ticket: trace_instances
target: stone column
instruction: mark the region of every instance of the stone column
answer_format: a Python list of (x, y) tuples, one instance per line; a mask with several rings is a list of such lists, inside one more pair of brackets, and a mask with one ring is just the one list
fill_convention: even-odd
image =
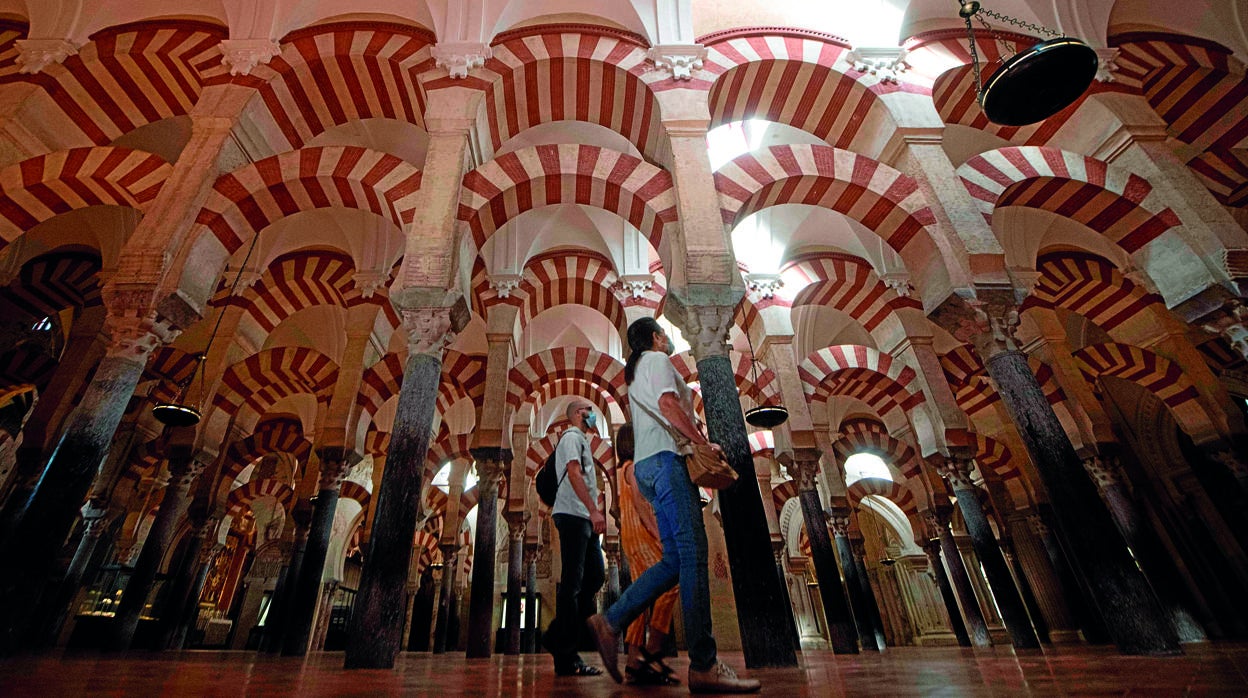
[(867, 610), (873, 626), (876, 647), (881, 651), (885, 649), (887, 645), (884, 630), (884, 625), (878, 602), (871, 584), (865, 563), (865, 545), (862, 537), (850, 538), (851, 548), (858, 581), (864, 598), (866, 602)]
[(856, 654), (859, 650), (854, 620), (837, 565), (835, 554), (816, 487), (816, 475), (818, 468), (818, 452), (808, 449), (795, 449), (789, 472), (797, 480), (799, 492), (798, 496), (818, 580), (820, 595), (829, 632), (830, 643), (835, 654)]
[(125, 650), (130, 648), (145, 605), (160, 567), (176, 532), (176, 527), (184, 517), (189, 504), (188, 494), (195, 479), (215, 456), (195, 455), (191, 444), (195, 431), (190, 427), (170, 429), (169, 464), (170, 480), (164, 491), (158, 511), (144, 541), (132, 574), (116, 610), (112, 631), (112, 649)]
[(526, 625), (522, 652), (528, 654), (537, 653), (537, 636), (540, 618), (537, 609), (537, 560), (540, 548), (534, 543), (526, 543), (524, 550)]
[[(792, 643), (788, 641), (791, 609), (785, 607), (782, 580), (772, 573), (760, 574), (760, 570), (773, 568), (766, 516), (756, 479), (734, 374), (727, 352), (727, 336), (742, 289), (708, 285), (671, 290), (668, 297), (668, 312), (684, 330), (684, 336), (691, 341), (701, 384), (710, 440), (721, 445), (729, 462), (739, 475), (738, 481), (718, 493), (734, 592), (738, 603), (738, 620), (746, 667), (795, 666), (797, 662)], [(842, 593), (841, 634), (849, 641), (840, 643), (841, 651), (856, 651), (856, 641)], [(830, 551), (820, 506), (814, 513), (815, 524), (807, 528), (821, 530)]]
[(268, 653), (277, 653), (281, 651), (288, 628), (291, 624), (297, 581), (300, 576), (307, 545), (313, 514), (313, 506), (309, 500), (299, 499), (292, 508), (291, 515), (294, 525), (294, 533), (291, 545), (289, 561), (284, 575), (279, 578), (276, 584), (264, 635), (264, 651)]
[(437, 619), (435, 631), (433, 653), (438, 654), (446, 651), (449, 627), (453, 607), (456, 603), (455, 587), (456, 583), (457, 557), (459, 547), (458, 543), (444, 543), (440, 546), (443, 553), (443, 573), (438, 605)]
[(317, 496), (313, 499), (313, 512), (301, 566), (292, 591), (293, 604), (288, 607), (288, 622), (282, 645), (282, 656), (305, 656), (308, 650), (321, 591), (324, 567), (342, 483), (352, 466), (359, 461), (359, 455), (341, 446), (322, 447), (318, 452), (320, 464)]
[(194, 531), (190, 537), (165, 600), (161, 618), (161, 632), (156, 649), (181, 649), (189, 624), (194, 619), (190, 616), (198, 602), (199, 592), (207, 573), (206, 562), (207, 553), (211, 553), (216, 546), (215, 535), (219, 519), (205, 516), (202, 511), (190, 517)]
[(929, 528), (938, 532), (941, 553), (954, 590), (961, 605), (966, 629), (973, 646), (987, 647), (992, 645), (990, 634), (982, 611), (969, 576), (949, 525), (949, 511), (939, 511), (925, 515)]
[[(446, 291), (407, 288), (400, 292), (401, 298), (392, 298), (400, 310), (409, 339), (409, 348), (387, 462), (377, 500), (369, 549), (349, 626), (345, 668), (392, 668), (402, 642), (402, 625), (405, 612), (404, 599), (422, 488), (424, 461), (429, 447), (444, 349), (467, 321), (468, 311), (462, 298), (452, 299)], [(435, 295), (445, 300), (439, 307), (429, 302)]]
[(0, 580), (0, 597), (6, 600), (0, 612), (0, 652), (16, 650), (48, 581), (61, 543), (65, 540), (107, 451), (151, 352), (178, 335), (170, 322), (153, 314), (128, 315), (110, 313), (105, 323), (111, 340), (105, 354), (65, 426), (38, 482), (17, 513), (8, 539), (0, 543), (0, 556), (9, 568)]
[(793, 603), (789, 590), (784, 560), (786, 554), (784, 540), (777, 535), (772, 537), (771, 541), (777, 577), (781, 580), (785, 606), (789, 611), (789, 621), (790, 633), (795, 651), (800, 651), (800, 636), (794, 616)]
[(1042, 504), (1037, 508), (1051, 513), (1046, 517), (1039, 513), (1029, 516), (1028, 522), (1041, 544), (1058, 580), (1063, 598), (1067, 601), (1083, 636), (1084, 641), (1094, 644), (1108, 644), (1111, 640), (1098, 610), (1091, 602), (1091, 592), (1081, 587), (1082, 579), (1074, 573), (1069, 561), (1050, 525), (1046, 522), (1052, 519), (1051, 510)]
[(108, 523), (108, 502), (94, 498), (89, 500), (81, 509), (83, 528), (76, 551), (58, 588), (55, 601), (51, 607), (51, 622), (43, 629), (36, 628), (38, 645), (44, 647), (53, 645), (67, 619), (74, 611), (72, 605), (81, 587), (84, 576), (97, 548), (98, 543)]
[(858, 570), (854, 563), (854, 556), (849, 539), (850, 513), (848, 508), (835, 507), (829, 512), (828, 523), (832, 530), (836, 549), (853, 613), (853, 617), (862, 649), (877, 651), (881, 649), (875, 642), (875, 634), (867, 604), (858, 575)]
[(498, 448), (478, 448), (472, 450), (477, 466), (479, 479), (477, 485), (478, 492), (477, 519), (473, 550), (473, 564), (466, 654), (468, 658), (483, 658), (491, 656), (494, 637), (494, 626), (496, 555), (496, 540), (499, 484), (511, 460), (510, 450)]
[(1051, 644), (1047, 622), (1032, 588), (1029, 578), (1027, 577), (1014, 549), (1013, 540), (1007, 537), (1003, 537), (999, 541), (1000, 548), (1007, 565), (1012, 573), (1019, 592), (1030, 618), (1038, 640), (1044, 644)]
[(1039, 649), (1039, 641), (1031, 624), (1025, 607), (980, 502), (979, 491), (970, 480), (971, 460), (955, 456), (944, 458), (940, 468), (941, 474), (949, 483), (954, 492), (978, 559), (984, 570), (997, 606), (1016, 649)]
[(620, 585), (620, 566), (621, 552), (618, 536), (608, 536), (603, 544), (603, 552), (606, 559), (605, 576), (605, 585), (603, 589), (602, 608), (609, 608), (619, 597), (621, 592)]
[(980, 297), (973, 301), (948, 300), (933, 316), (941, 326), (954, 328), (955, 338), (973, 342), (1011, 419), (1015, 423), (1053, 505), (1059, 538), (1098, 608), (1108, 630), (1121, 651), (1130, 654), (1173, 654), (1181, 651), (1170, 622), (1133, 559), (1086, 473), (1067, 435), (1028, 364), (1026, 354), (1018, 350), (1015, 334), (1019, 320), (1013, 288), (1006, 290), (979, 290)]
[(507, 630), (505, 649), (505, 654), (518, 655), (521, 651), (521, 614), (524, 555), (524, 540), (527, 518), (522, 510), (507, 513), (506, 519), (508, 524), (509, 542), (507, 588), (506, 590), (507, 608), (505, 623)]
[(930, 540), (923, 546), (943, 601), (950, 621), (951, 629), (957, 640), (959, 646), (968, 647), (972, 644), (956, 600), (953, 590), (941, 559), (941, 542), (938, 537)]

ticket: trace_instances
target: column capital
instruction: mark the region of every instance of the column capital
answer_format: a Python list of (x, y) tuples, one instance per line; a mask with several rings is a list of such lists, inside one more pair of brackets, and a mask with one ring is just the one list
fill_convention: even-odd
[(692, 284), (684, 287), (669, 289), (667, 315), (681, 328), (686, 340), (690, 342), (695, 361), (714, 356), (726, 356), (728, 352), (728, 333), (732, 326), (736, 308), (744, 294), (744, 287), (704, 284)]
[(810, 491), (816, 489), (820, 455), (817, 450), (799, 448), (794, 450), (792, 458), (786, 469), (798, 484), (799, 491)]
[(660, 44), (649, 49), (647, 53), (647, 59), (651, 61), (657, 69), (665, 70), (671, 73), (673, 79), (680, 81), (688, 81), (692, 79), (694, 71), (701, 70), (707, 54), (707, 47), (692, 42), (691, 44)]
[(950, 485), (955, 492), (963, 490), (976, 490), (971, 480), (971, 474), (973, 467), (973, 459), (951, 455), (937, 460), (937, 471)]
[(848, 536), (849, 529), (851, 521), (850, 511), (848, 507), (834, 506), (824, 512), (826, 519), (835, 536)]
[(526, 567), (536, 563), (540, 554), (540, 549), (538, 545), (534, 543), (526, 543), (524, 547), (523, 557), (523, 561)]
[(930, 540), (934, 540), (948, 530), (952, 512), (952, 507), (945, 506), (943, 507), (940, 506), (924, 511), (922, 516), (927, 535)]
[(351, 468), (362, 460), (361, 456), (353, 450), (342, 446), (326, 446), (318, 449), (319, 469), (318, 490), (338, 490)]
[(1248, 306), (1238, 299), (1230, 299), (1218, 309), (1201, 319), (1201, 327), (1204, 331), (1224, 337), (1241, 356), (1248, 359)]
[(1036, 513), (1031, 513), (1026, 515), (1026, 522), (1034, 534), (1043, 539), (1051, 535), (1051, 530), (1040, 514)]
[(932, 320), (949, 331), (958, 340), (972, 345), (983, 360), (1008, 351), (1017, 351), (1019, 346), (1016, 334), (1020, 320), (1018, 306), (1028, 293), (1012, 285), (990, 288), (976, 289), (973, 297), (952, 296), (930, 314)]
[(105, 319), (105, 331), (109, 339), (106, 351), (107, 355), (127, 358), (144, 363), (154, 350), (174, 340), (180, 332), (170, 321), (155, 312), (136, 310), (132, 311), (109, 312)]
[(1081, 458), (1083, 466), (1099, 490), (1103, 491), (1109, 488), (1123, 484), (1121, 466), (1118, 456), (1113, 454), (1102, 451)]
[(865, 559), (865, 540), (860, 537), (850, 537), (849, 540), (852, 553), (855, 558), (861, 559)]
[(395, 292), (392, 296), (392, 301), (401, 318), (404, 331), (408, 334), (408, 352), (439, 356), (467, 324), (470, 318), (469, 309), (462, 294), (436, 289), (409, 287)]

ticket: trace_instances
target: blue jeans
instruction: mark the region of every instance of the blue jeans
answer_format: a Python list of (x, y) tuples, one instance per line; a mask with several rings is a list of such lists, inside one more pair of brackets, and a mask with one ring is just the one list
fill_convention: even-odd
[(655, 512), (663, 550), (662, 559), (635, 580), (605, 614), (607, 620), (617, 632), (623, 630), (659, 596), (679, 582), (685, 633), (691, 667), (695, 671), (706, 671), (717, 663), (717, 649), (712, 633), (708, 579), (707, 543), (699, 495), (688, 474), (684, 458), (666, 450), (639, 462), (633, 468), (640, 492), (651, 504)]

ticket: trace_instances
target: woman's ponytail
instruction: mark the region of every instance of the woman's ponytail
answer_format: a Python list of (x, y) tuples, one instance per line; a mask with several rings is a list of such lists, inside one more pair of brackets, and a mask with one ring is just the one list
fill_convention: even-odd
[(653, 337), (655, 333), (664, 333), (663, 329), (655, 319), (650, 317), (643, 317), (634, 321), (627, 330), (627, 337), (630, 353), (625, 366), (624, 376), (626, 384), (631, 384), (634, 378), (637, 365), (643, 353), (653, 348)]

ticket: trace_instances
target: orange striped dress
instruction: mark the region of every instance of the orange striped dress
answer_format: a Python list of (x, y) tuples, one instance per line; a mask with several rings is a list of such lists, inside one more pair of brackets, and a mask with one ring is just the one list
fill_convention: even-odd
[[(650, 505), (634, 485), (633, 464), (631, 460), (622, 464), (619, 485), (620, 509), (620, 533), (621, 545), (628, 561), (631, 575), (635, 579), (662, 559), (662, 542), (643, 525), (642, 513), (650, 509)], [(654, 631), (664, 634), (669, 634), (674, 609), (678, 596), (678, 588), (674, 587), (656, 598), (649, 615), (649, 625)], [(635, 620), (629, 627), (626, 634), (627, 645), (645, 647), (646, 623), (644, 615)]]

